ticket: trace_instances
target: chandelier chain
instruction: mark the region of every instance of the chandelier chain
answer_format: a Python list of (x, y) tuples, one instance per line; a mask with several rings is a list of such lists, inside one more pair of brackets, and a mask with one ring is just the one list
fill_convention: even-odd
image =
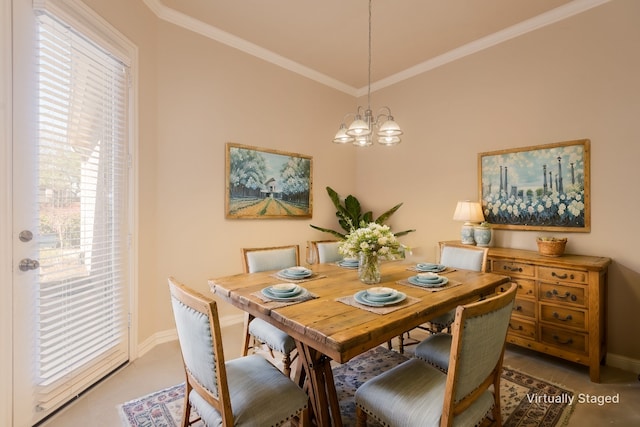
[(369, 4), (368, 27), (368, 82), (367, 103), (368, 109), (371, 109), (370, 105), (371, 89), (371, 75), (372, 53), (372, 0), (369, 0)]

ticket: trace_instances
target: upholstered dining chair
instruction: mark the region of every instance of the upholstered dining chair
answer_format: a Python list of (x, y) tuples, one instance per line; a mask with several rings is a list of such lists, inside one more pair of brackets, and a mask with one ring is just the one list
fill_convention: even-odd
[[(462, 245), (460, 246), (449, 244), (445, 242), (439, 242), (440, 252), (440, 264), (444, 265), (451, 268), (469, 270), (473, 271), (486, 272), (486, 268), (488, 252), (488, 247), (480, 247), (468, 245)], [(447, 313), (430, 320), (429, 324), (431, 332), (440, 332), (450, 327), (454, 319), (455, 311), (451, 311)]]
[[(479, 247), (471, 245), (458, 245), (440, 241), (439, 246), (440, 252), (439, 263), (450, 268), (461, 269), (484, 272), (486, 271), (488, 251), (488, 247)], [(436, 334), (450, 328), (455, 316), (455, 309), (444, 314), (431, 319), (426, 326), (420, 326), (417, 328), (426, 330), (433, 334)], [(400, 346), (400, 351), (402, 354), (404, 345), (419, 344), (415, 341), (404, 344), (404, 336), (399, 336)]]
[[(246, 356), (225, 362), (217, 306), (215, 301), (198, 293), (170, 277), (168, 281), (175, 320), (186, 376), (184, 405), (181, 426), (185, 427), (201, 419), (206, 426), (239, 426), (280, 425), (287, 421), (297, 417), (302, 425), (309, 425), (308, 397), (305, 392), (268, 361), (259, 355)], [(196, 411), (200, 418), (190, 421), (192, 408)], [(278, 399), (278, 405), (273, 405), (274, 399)]]
[(507, 331), (517, 286), (513, 283), (509, 290), (480, 301), (458, 307), (452, 327), (452, 342), (448, 373), (444, 373), (419, 359), (413, 358), (365, 382), (355, 393), (357, 426), (365, 427), (368, 415), (387, 426), (470, 426), (479, 425), (490, 412), (495, 425), (501, 426), (500, 405), (500, 379)]
[(314, 263), (330, 263), (339, 261), (343, 259), (343, 255), (339, 251), (340, 242), (336, 240), (319, 240), (317, 241), (308, 241), (307, 246), (307, 250), (311, 252)]
[[(291, 373), (291, 364), (297, 355), (295, 354), (296, 344), (294, 339), (280, 329), (261, 319), (255, 318), (245, 312), (243, 346), (241, 352), (243, 356), (248, 355), (249, 349), (254, 348), (257, 342), (266, 345), (269, 349), (270, 354), (275, 360), (274, 351), (283, 355), (282, 362), (283, 371), (288, 377)], [(299, 245), (289, 245), (285, 246), (254, 248), (241, 248), (244, 273), (252, 273), (271, 270), (277, 270), (295, 266), (299, 264)]]

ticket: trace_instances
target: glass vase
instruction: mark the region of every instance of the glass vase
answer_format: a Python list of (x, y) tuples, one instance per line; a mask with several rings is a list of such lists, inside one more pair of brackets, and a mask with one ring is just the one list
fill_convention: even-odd
[(375, 284), (381, 282), (380, 263), (377, 255), (371, 254), (359, 253), (359, 263), (358, 272), (360, 281), (366, 284)]

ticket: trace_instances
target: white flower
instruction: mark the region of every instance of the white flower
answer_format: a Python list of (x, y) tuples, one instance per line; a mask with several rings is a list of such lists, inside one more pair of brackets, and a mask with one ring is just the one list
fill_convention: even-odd
[(387, 225), (383, 225), (373, 222), (368, 224), (362, 224), (360, 228), (354, 230), (346, 236), (345, 240), (341, 242), (339, 249), (340, 253), (346, 256), (352, 257), (356, 257), (361, 253), (368, 255), (376, 255), (381, 259), (388, 259), (390, 260), (398, 258), (402, 252), (400, 243)]

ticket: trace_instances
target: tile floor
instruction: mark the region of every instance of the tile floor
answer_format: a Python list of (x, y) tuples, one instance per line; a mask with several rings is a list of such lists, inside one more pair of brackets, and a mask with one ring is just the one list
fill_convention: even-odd
[[(586, 367), (543, 355), (513, 346), (508, 346), (504, 364), (511, 367), (571, 389), (577, 394), (606, 397), (619, 395), (619, 403), (599, 404), (574, 403), (574, 410), (567, 426), (572, 427), (614, 425), (614, 426), (640, 426), (640, 384), (637, 373), (627, 372), (612, 367), (603, 367), (601, 384), (590, 383)], [(175, 384), (184, 381), (179, 347), (176, 341), (159, 345), (140, 358), (99, 384), (45, 422), (41, 427), (116, 427), (121, 425), (116, 405)], [(233, 338), (241, 335), (239, 330), (226, 329), (223, 333), (225, 340), (225, 349), (231, 349), (224, 355), (229, 359), (239, 356), (240, 341)]]

